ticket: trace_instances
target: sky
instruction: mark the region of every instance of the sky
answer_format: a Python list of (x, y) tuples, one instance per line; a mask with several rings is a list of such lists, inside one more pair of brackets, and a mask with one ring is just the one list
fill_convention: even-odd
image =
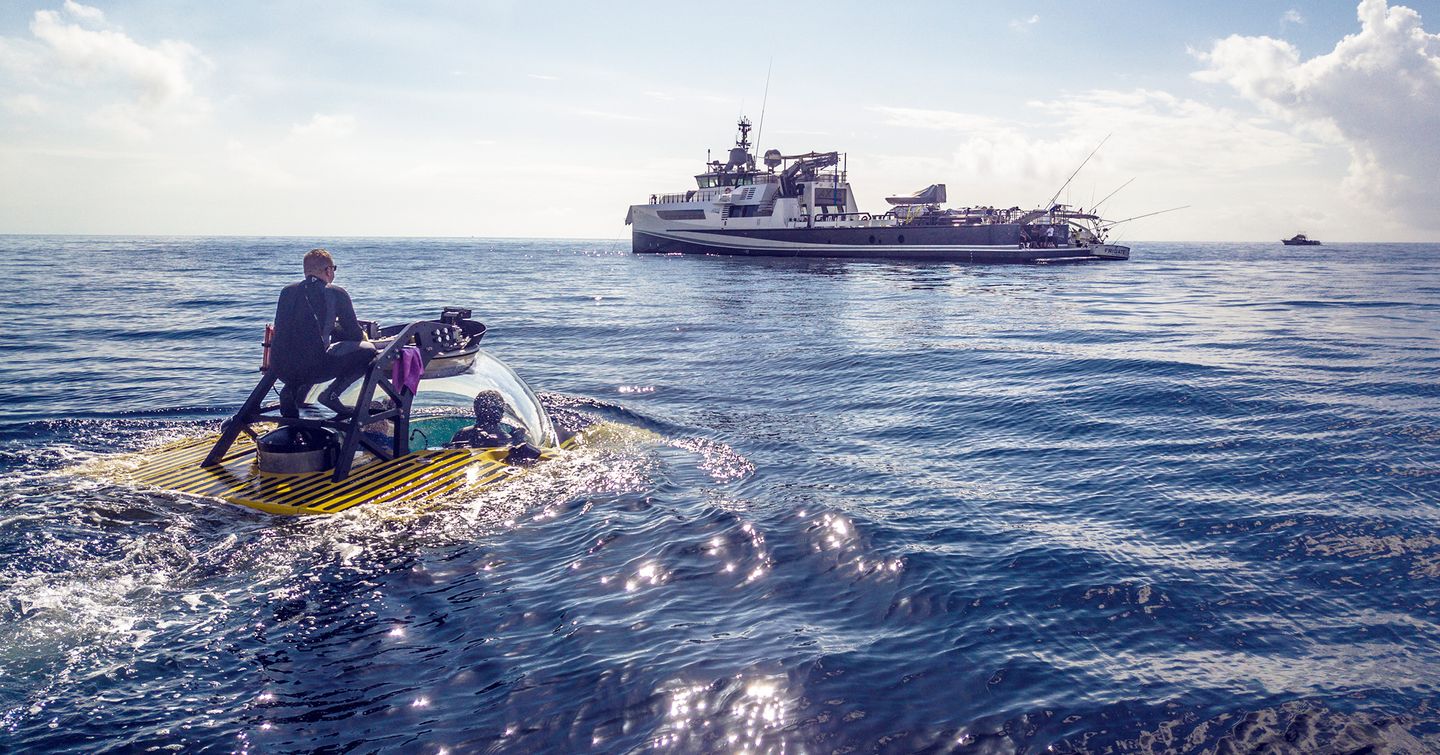
[(1058, 199), (1085, 208), (1119, 189), (1100, 209), (1113, 221), (1184, 206), (1117, 226), (1118, 240), (1269, 241), (1301, 232), (1329, 241), (1436, 241), (1440, 227), (1440, 33), (1440, 0), (1379, 0), (1310, 2), (1141, 0), (750, 4), (437, 0), (414, 2), (243, 2), (9, 0), (0, 6), (0, 233), (206, 235), (628, 238), (626, 208), (654, 194), (692, 189), (709, 150), (718, 158), (732, 145), (739, 115), (755, 120), (759, 152), (842, 151), (861, 209), (884, 208), (883, 198), (944, 182), (952, 206), (1038, 207), (1103, 143)]

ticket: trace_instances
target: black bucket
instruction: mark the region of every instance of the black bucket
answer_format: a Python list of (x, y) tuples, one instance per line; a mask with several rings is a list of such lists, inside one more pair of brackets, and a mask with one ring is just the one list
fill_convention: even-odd
[(328, 428), (312, 427), (280, 427), (260, 437), (257, 443), (259, 468), (261, 472), (284, 474), (308, 473), (325, 471), (333, 468), (338, 455), (339, 435)]

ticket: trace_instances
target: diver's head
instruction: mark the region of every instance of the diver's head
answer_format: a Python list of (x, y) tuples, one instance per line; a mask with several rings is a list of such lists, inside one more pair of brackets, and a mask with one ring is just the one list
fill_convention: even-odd
[(476, 427), (488, 427), (499, 423), (503, 415), (505, 407), (504, 400), (499, 392), (492, 390), (482, 391), (476, 395), (473, 404)]
[(335, 271), (338, 269), (330, 253), (322, 248), (316, 248), (308, 252), (303, 259), (304, 272), (306, 276), (314, 276), (328, 283), (333, 282)]

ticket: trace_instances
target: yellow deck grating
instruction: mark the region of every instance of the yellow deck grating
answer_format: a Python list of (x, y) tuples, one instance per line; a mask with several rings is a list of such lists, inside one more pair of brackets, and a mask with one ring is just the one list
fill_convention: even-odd
[(331, 472), (292, 474), (261, 473), (255, 462), (255, 445), (249, 437), (241, 435), (218, 466), (202, 467), (201, 463), (219, 436), (212, 435), (184, 441), (151, 451), (125, 456), (134, 463), (108, 475), (124, 481), (197, 495), (210, 496), (271, 513), (295, 515), (334, 514), (357, 505), (398, 500), (421, 501), (445, 495), (466, 486), (488, 484), (506, 476), (509, 468), (502, 462), (506, 449), (451, 449), (418, 451), (391, 461), (379, 461), (363, 455), (345, 481), (331, 482)]

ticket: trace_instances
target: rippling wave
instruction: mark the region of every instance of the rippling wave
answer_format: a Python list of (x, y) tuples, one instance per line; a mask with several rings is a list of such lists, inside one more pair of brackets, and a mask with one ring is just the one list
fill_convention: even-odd
[[(1137, 244), (1132, 262), (1047, 268), (629, 255), (625, 243), (439, 239), (57, 238), (0, 236), (0, 264), (17, 297), (0, 308), (12, 331), (0, 367), (0, 749), (41, 751), (836, 752), (1029, 752), (1440, 751), (1440, 335), (1440, 247)], [(73, 472), (123, 452), (212, 430), (239, 403), (255, 378), (261, 330), (306, 248), (330, 247), (362, 316), (392, 322), (431, 316), (446, 304), (469, 306), (490, 327), (486, 345), (534, 384), (551, 410), (607, 421), (585, 445), (495, 487), (466, 490), (437, 503), (361, 507), (327, 518), (279, 519), (205, 498), (116, 485)]]

